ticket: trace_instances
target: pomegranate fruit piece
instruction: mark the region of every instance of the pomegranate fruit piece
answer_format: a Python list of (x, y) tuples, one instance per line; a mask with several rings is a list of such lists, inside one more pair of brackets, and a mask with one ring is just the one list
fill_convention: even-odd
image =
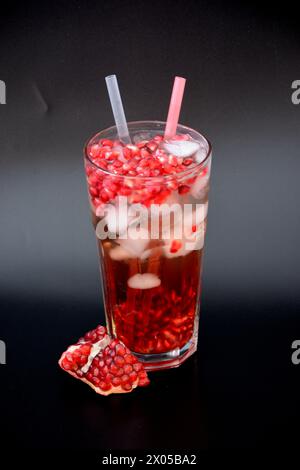
[(112, 393), (128, 393), (138, 386), (147, 386), (150, 382), (144, 367), (122, 342), (116, 339), (111, 339), (107, 333), (106, 328), (102, 326), (99, 326), (84, 335), (76, 344), (69, 346), (67, 350), (63, 353), (59, 361), (60, 367), (74, 377), (83, 381), (93, 388), (95, 392), (104, 395), (108, 395)]

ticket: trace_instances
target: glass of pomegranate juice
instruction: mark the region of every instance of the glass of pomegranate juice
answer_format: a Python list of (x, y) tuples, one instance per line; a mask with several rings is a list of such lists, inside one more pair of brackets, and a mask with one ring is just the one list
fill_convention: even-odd
[(178, 366), (197, 350), (197, 343), (203, 250), (207, 219), (208, 196), (211, 158), (211, 146), (207, 139), (193, 129), (178, 124), (176, 134), (171, 140), (164, 137), (166, 123), (155, 121), (128, 122), (130, 143), (120, 142), (116, 127), (105, 129), (90, 139), (84, 150), (85, 166), (92, 218), (98, 245), (107, 325), (110, 336), (119, 338), (143, 363), (148, 370), (163, 369)]

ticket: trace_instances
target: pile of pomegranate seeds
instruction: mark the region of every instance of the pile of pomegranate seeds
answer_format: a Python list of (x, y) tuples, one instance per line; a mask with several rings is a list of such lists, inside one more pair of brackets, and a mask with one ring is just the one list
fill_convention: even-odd
[(154, 289), (149, 300), (150, 307), (145, 311), (145, 298), (141, 293), (136, 295), (134, 307), (133, 309), (128, 301), (114, 307), (114, 318), (117, 335), (133, 352), (144, 354), (156, 354), (170, 351), (174, 349), (183, 347), (191, 338), (193, 334), (195, 313), (197, 298), (197, 290), (191, 286), (185, 290), (183, 296), (177, 295), (175, 291), (169, 291), (161, 286)]
[(103, 326), (98, 326), (97, 328), (89, 332), (75, 344), (70, 346), (62, 355), (58, 363), (62, 369), (91, 386), (96, 392), (102, 395), (108, 395), (112, 393), (128, 393), (138, 386), (145, 386), (150, 383), (143, 365), (130, 352), (121, 341), (115, 339), (111, 340)]
[[(87, 147), (87, 155), (94, 165), (86, 161), (86, 170), (89, 192), (93, 206), (97, 209), (112, 201), (118, 196), (128, 196), (130, 203), (142, 203), (146, 205), (153, 203), (160, 204), (168, 197), (171, 191), (178, 191), (180, 195), (187, 193), (195, 180), (195, 174), (182, 184), (175, 175), (194, 167), (197, 161), (193, 156), (183, 157), (168, 153), (164, 146), (163, 136), (157, 135), (151, 140), (144, 140), (137, 143), (125, 145), (117, 140), (103, 139)], [(187, 141), (197, 146), (191, 139), (189, 135), (178, 135), (171, 140), (177, 142)], [(150, 185), (141, 180), (125, 177), (156, 177), (156, 182)], [(164, 182), (158, 179), (166, 176), (170, 177)]]

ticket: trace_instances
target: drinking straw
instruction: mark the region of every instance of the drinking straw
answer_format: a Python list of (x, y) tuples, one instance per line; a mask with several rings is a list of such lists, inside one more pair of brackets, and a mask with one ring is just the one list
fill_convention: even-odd
[(128, 128), (119, 89), (116, 75), (110, 75), (105, 78), (107, 87), (112, 109), (117, 130), (119, 138), (122, 141), (126, 144), (130, 144), (131, 140), (129, 134)]
[(186, 79), (181, 77), (176, 76), (174, 82), (170, 103), (165, 131), (165, 136), (164, 134), (165, 139), (169, 139), (173, 137), (176, 133), (178, 123), (181, 107), (183, 97)]

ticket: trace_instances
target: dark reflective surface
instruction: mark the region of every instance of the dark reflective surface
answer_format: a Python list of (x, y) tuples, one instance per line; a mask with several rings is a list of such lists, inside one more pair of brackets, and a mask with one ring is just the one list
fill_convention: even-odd
[(297, 309), (291, 304), (271, 304), (248, 302), (204, 302), (201, 323), (198, 353), (178, 369), (151, 374), (151, 386), (125, 396), (99, 397), (88, 387), (64, 373), (57, 366), (58, 355), (72, 339), (77, 337), (84, 324), (89, 324), (99, 313), (97, 306), (90, 304), (67, 304), (63, 302), (4, 302), (2, 309), (5, 328), (3, 332), (8, 345), (8, 365), (1, 367), (1, 415), (6, 425), (2, 431), (4, 439), (26, 448), (135, 449), (167, 448), (171, 449), (241, 447), (281, 445), (293, 445), (297, 438), (299, 370), (290, 361), (290, 339), (295, 336), (295, 328), (298, 324)]

